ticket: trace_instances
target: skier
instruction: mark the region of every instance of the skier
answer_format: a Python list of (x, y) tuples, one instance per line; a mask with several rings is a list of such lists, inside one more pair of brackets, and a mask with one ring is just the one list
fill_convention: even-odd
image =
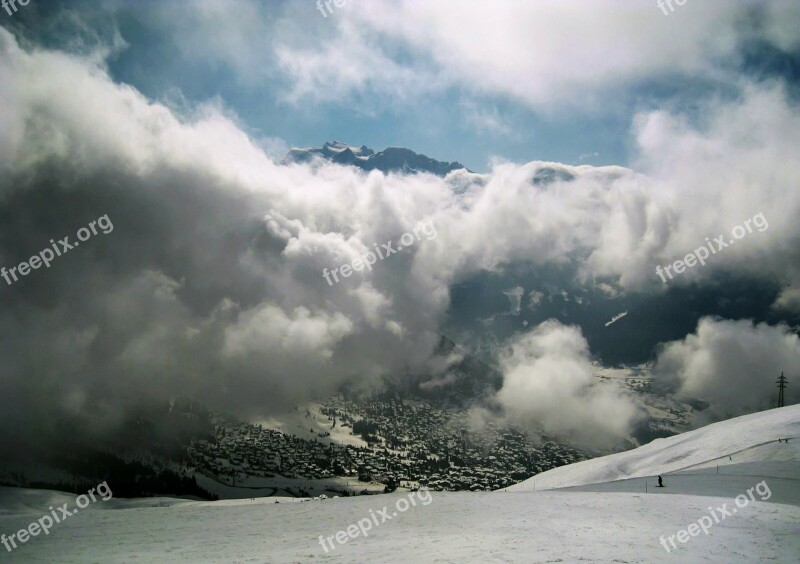
[(664, 487), (663, 483), (662, 482), (662, 478), (659, 474), (658, 479), (658, 487)]

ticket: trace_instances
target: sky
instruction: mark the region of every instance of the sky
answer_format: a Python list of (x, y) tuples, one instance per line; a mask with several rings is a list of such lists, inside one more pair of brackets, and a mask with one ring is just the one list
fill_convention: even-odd
[(635, 113), (666, 105), (691, 113), (700, 97), (735, 97), (742, 76), (759, 77), (788, 66), (796, 74), (796, 60), (790, 56), (795, 28), (789, 1), (762, 8), (756, 3), (709, 2), (665, 14), (653, 3), (615, 2), (496, 2), (491, 7), (481, 2), (345, 2), (342, 7), (318, 8), (314, 1), (144, 2), (61, 1), (33, 3), (3, 22), (8, 27), (22, 26), (32, 41), (79, 50), (106, 48), (109, 73), (117, 81), (132, 85), (149, 98), (180, 107), (219, 102), (279, 153), (287, 146), (317, 146), (334, 139), (379, 150), (389, 146), (408, 147), (442, 160), (462, 162), (473, 170), (485, 172), (494, 158), (516, 161), (548, 160), (572, 164), (630, 164), (636, 155), (629, 139)]
[[(0, 16), (0, 266), (18, 268), (19, 280), (0, 282), (2, 444), (19, 445), (28, 436), (56, 438), (67, 428), (100, 437), (113, 433), (140, 404), (189, 396), (216, 408), (256, 417), (345, 387), (376, 390), (387, 377), (410, 373), (443, 377), (430, 355), (443, 332), (502, 369), (505, 383), (493, 401), (512, 419), (580, 443), (613, 448), (646, 418), (637, 398), (593, 386), (592, 362), (649, 362), (663, 392), (708, 400), (712, 419), (772, 407), (776, 374), (800, 374), (800, 229), (798, 74), (800, 9), (795, 2), (690, 2), (662, 11), (656, 2), (473, 2), (349, 1), (323, 15), (314, 2), (188, 1), (146, 2), (32, 2)], [(326, 163), (278, 164), (290, 146), (318, 146), (333, 139), (357, 146), (401, 146), (470, 168), (446, 176), (370, 173)], [(402, 250), (330, 285), (324, 275), (425, 224), (427, 231)], [(25, 273), (20, 264), (69, 235), (82, 244)], [(707, 263), (676, 267), (675, 261), (706, 252)], [(630, 313), (609, 327), (604, 323), (628, 308)], [(736, 244), (712, 244), (719, 234)]]

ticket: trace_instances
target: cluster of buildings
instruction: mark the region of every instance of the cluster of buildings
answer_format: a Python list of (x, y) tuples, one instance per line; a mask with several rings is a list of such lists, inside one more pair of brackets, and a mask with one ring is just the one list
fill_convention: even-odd
[[(332, 400), (320, 411), (331, 418), (353, 424), (355, 429), (367, 427), (362, 436), (368, 440), (371, 450), (363, 454), (369, 469), (374, 468), (373, 474), (389, 471), (389, 475), (397, 484), (412, 487), (418, 484), (434, 490), (492, 490), (508, 486), (551, 468), (589, 458), (576, 449), (544, 438), (536, 442), (521, 431), (512, 427), (501, 427), (490, 419), (474, 426), (467, 412), (439, 409), (421, 401), (393, 399), (379, 400)], [(370, 451), (382, 453), (381, 463), (384, 459), (389, 466), (375, 466), (374, 455), (370, 456)]]
[(316, 441), (298, 437), (226, 417), (215, 416), (215, 436), (213, 440), (194, 441), (188, 448), (190, 459), (199, 470), (218, 476), (246, 476), (268, 478), (274, 477), (320, 479), (332, 478), (334, 474), (331, 464), (333, 445), (327, 445)]
[[(214, 440), (193, 442), (189, 449), (190, 457), (198, 470), (218, 476), (245, 476), (276, 479), (293, 478), (346, 482), (383, 483), (386, 491), (424, 486), (434, 490), (492, 490), (508, 486), (554, 467), (585, 459), (586, 455), (573, 448), (544, 438), (535, 442), (518, 429), (499, 426), (491, 421), (483, 422), (478, 429), (473, 428), (466, 413), (436, 408), (422, 401), (394, 399), (376, 400), (346, 400), (336, 398), (306, 413), (308, 428), (302, 431), (303, 436), (295, 436), (228, 418), (216, 417)], [(351, 440), (335, 441), (344, 434)]]

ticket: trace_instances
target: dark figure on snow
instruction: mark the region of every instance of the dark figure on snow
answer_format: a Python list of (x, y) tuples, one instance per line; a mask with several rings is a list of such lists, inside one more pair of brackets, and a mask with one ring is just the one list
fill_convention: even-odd
[(664, 487), (662, 482), (662, 478), (659, 474), (658, 479), (658, 487)]

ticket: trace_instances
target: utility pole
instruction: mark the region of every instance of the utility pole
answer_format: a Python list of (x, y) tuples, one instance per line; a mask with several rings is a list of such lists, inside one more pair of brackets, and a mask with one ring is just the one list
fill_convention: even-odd
[(784, 398), (784, 391), (788, 384), (787, 379), (782, 372), (779, 378), (776, 382), (778, 385), (779, 390), (778, 407), (785, 407)]

